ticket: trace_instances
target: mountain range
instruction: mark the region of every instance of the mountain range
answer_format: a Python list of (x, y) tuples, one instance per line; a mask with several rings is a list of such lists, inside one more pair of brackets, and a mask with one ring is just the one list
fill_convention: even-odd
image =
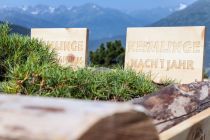
[[(199, 0), (194, 3), (190, 5), (185, 9), (174, 13), (169, 16), (162, 19), (157, 22), (154, 23), (149, 26), (206, 26), (208, 29), (210, 26), (210, 0)], [(207, 32), (207, 38), (209, 38), (210, 36), (210, 32)]]
[(95, 4), (89, 3), (79, 6), (69, 7), (60, 5), (62, 6), (55, 7), (44, 5), (29, 6), (17, 7), (4, 7), (0, 8), (0, 21), (8, 21), (11, 23), (23, 26), (28, 28), (49, 27), (88, 27), (90, 30), (90, 40), (97, 40), (106, 38), (110, 38), (126, 34), (126, 28), (129, 26), (144, 26), (152, 23), (172, 13), (172, 11), (168, 8), (158, 8), (147, 10), (143, 10), (131, 12), (126, 12), (114, 9), (109, 8), (105, 8)]

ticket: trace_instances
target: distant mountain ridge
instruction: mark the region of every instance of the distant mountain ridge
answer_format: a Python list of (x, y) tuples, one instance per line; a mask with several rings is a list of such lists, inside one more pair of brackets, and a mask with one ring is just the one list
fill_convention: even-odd
[(100, 7), (100, 6), (93, 4), (84, 4), (86, 5), (72, 7), (60, 6), (55, 8), (48, 6), (43, 5), (39, 5), (31, 7), (15, 8), (0, 9), (0, 16), (1, 14), (0, 20), (6, 20), (12, 23), (27, 27), (29, 28), (34, 27), (87, 27), (90, 29), (91, 39), (98, 39), (117, 36), (125, 33), (127, 26), (143, 26), (139, 20), (132, 17), (118, 10)]
[(132, 12), (122, 11), (114, 9), (102, 7), (93, 3), (88, 3), (83, 5), (79, 6), (70, 7), (62, 5), (56, 7), (45, 5), (28, 6), (16, 7), (10, 7), (0, 8), (0, 20), (4, 21), (8, 21), (13, 24), (20, 25), (29, 28), (39, 28), (46, 27), (58, 28), (85, 27), (89, 28), (90, 33), (89, 38), (90, 39), (89, 48), (91, 50), (95, 50), (102, 42), (107, 41), (118, 39), (122, 39), (123, 42), (125, 42), (125, 36), (127, 27), (146, 26), (144, 25), (150, 24), (172, 13), (169, 8), (157, 8), (149, 10), (143, 10)]
[(144, 26), (145, 25), (148, 25), (155, 22), (159, 21), (159, 20), (168, 16), (174, 12), (176, 10), (174, 9), (171, 8), (171, 9), (163, 7), (157, 7), (159, 8), (155, 8), (146, 10), (140, 10), (131, 12), (130, 15), (132, 15), (132, 16), (137, 18), (137, 16), (139, 20), (143, 21)]
[[(14, 24), (20, 25), (28, 28), (37, 27), (88, 27), (90, 30), (90, 40), (97, 40), (106, 38), (110, 38), (123, 35), (126, 33), (126, 28), (132, 26), (143, 26), (158, 20), (165, 16), (166, 16), (170, 13), (168, 9), (160, 13), (154, 11), (160, 11), (159, 8), (151, 10), (156, 13), (154, 20), (154, 16), (146, 16), (150, 14), (149, 10), (144, 11), (137, 11), (134, 13), (127, 13), (123, 11), (118, 10), (109, 8), (105, 8), (101, 6), (92, 3), (88, 3), (83, 5), (71, 7), (63, 6), (54, 7), (45, 5), (28, 6), (18, 7), (12, 7), (0, 8), (0, 20), (4, 21), (8, 21)], [(143, 12), (148, 14), (139, 15), (139, 12), (141, 13)]]
[[(205, 26), (208, 28), (210, 28), (210, 0), (199, 0), (189, 6), (185, 9), (174, 13), (167, 17), (162, 19), (157, 22), (150, 25), (151, 26)], [(210, 32), (207, 32), (207, 40), (209, 40), (210, 34)]]

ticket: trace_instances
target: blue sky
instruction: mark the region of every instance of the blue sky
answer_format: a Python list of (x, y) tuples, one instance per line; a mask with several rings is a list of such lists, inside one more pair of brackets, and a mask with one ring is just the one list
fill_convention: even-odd
[(158, 7), (168, 7), (177, 6), (181, 3), (185, 4), (189, 4), (197, 0), (0, 0), (0, 5), (15, 6), (32, 5), (43, 4), (55, 6), (61, 5), (74, 6), (81, 5), (87, 3), (94, 3), (100, 5), (104, 7), (114, 8), (123, 10), (131, 10), (144, 9), (148, 9)]

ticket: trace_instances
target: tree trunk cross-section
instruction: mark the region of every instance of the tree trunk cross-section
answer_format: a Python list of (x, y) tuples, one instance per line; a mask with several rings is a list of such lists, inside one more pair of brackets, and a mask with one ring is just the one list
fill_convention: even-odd
[(0, 94), (0, 140), (140, 140), (158, 140), (159, 138), (158, 134), (154, 125), (151, 119), (146, 115), (143, 107), (130, 104), (131, 103), (114, 103), (87, 101), (73, 100), (61, 99), (57, 99), (34, 97), (11, 96)]

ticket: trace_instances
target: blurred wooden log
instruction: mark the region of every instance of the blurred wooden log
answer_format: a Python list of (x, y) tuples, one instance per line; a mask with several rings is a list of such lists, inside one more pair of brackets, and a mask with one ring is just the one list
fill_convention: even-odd
[(210, 140), (210, 109), (207, 109), (183, 122), (179, 124), (160, 134), (160, 140)]
[(146, 115), (143, 107), (139, 106), (132, 105), (128, 103), (117, 103), (97, 102), (74, 100), (44, 98), (34, 97), (11, 96), (0, 94), (0, 140), (140, 140), (159, 140), (158, 134), (150, 118)]
[(162, 132), (189, 118), (206, 109), (210, 106), (210, 82), (206, 81), (207, 82), (197, 82), (189, 84), (175, 85), (171, 85), (167, 87), (164, 88), (158, 92), (153, 94), (148, 95), (144, 97), (136, 99), (133, 100), (132, 103), (144, 106), (148, 111), (150, 115), (154, 120), (155, 125), (159, 132)]

